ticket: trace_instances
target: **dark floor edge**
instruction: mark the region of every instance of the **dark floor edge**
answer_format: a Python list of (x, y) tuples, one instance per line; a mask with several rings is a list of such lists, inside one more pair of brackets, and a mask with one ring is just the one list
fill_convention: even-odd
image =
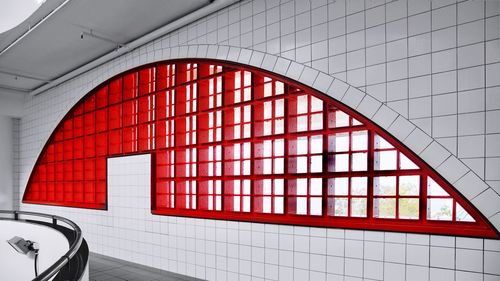
[(206, 281), (206, 280), (193, 277), (193, 276), (184, 275), (177, 273), (148, 266), (132, 262), (125, 260), (112, 257), (93, 252), (89, 252), (89, 260), (91, 261), (93, 256), (95, 257), (118, 263), (127, 266), (134, 267), (152, 272), (158, 274), (166, 276), (180, 279), (188, 281)]

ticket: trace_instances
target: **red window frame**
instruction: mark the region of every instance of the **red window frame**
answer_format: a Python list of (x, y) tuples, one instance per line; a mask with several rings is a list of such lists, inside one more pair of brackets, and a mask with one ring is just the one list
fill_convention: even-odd
[[(23, 201), (28, 203), (99, 209), (107, 209), (106, 157), (143, 153), (152, 153), (152, 214), (314, 226), (446, 234), (498, 238), (498, 233), (484, 217), (447, 182), (407, 148), (365, 117), (323, 94), (291, 80), (253, 67), (211, 60), (178, 60), (147, 65), (124, 73), (105, 82), (81, 100), (63, 119), (49, 139), (40, 156), (30, 177)], [(451, 203), (450, 218), (446, 220), (435, 219), (428, 213), (427, 206), (439, 198)], [(394, 219), (377, 217), (374, 201), (386, 199), (394, 202)], [(375, 194), (375, 181), (385, 177), (395, 177), (394, 192), (383, 194)], [(405, 217), (400, 201), (418, 199), (418, 217)], [(410, 176), (419, 177), (418, 194), (407, 194), (401, 183)], [(428, 194), (430, 178), (443, 188), (445, 195)], [(378, 159), (387, 159), (392, 167), (384, 169), (379, 168)], [(386, 140), (390, 146), (377, 146), (379, 136)], [(463, 213), (467, 213), (476, 221), (463, 221)], [(344, 188), (331, 179), (345, 179)], [(340, 202), (343, 213), (336, 213), (336, 202)], [(366, 186), (360, 189), (359, 179), (366, 181)], [(360, 205), (366, 205), (360, 214)]]

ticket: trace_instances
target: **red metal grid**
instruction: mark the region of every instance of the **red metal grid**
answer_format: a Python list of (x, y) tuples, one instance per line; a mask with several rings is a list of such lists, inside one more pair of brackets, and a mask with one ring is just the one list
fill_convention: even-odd
[(325, 95), (287, 79), (251, 67), (206, 60), (190, 60), (158, 63), (127, 72), (104, 83), (84, 98), (66, 115), (50, 138), (35, 165), (23, 199), (25, 203), (45, 204), (86, 208), (106, 209), (106, 157), (152, 152), (152, 213), (157, 214), (287, 224), (488, 237), (498, 237), (498, 233), (481, 214), (448, 183), (413, 153), (369, 120)]

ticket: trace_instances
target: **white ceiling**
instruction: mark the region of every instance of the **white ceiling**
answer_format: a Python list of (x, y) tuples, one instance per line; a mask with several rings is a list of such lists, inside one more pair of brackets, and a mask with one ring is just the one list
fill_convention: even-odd
[[(80, 37), (83, 32), (92, 32), (97, 35), (112, 41), (125, 44), (183, 16), (210, 4), (211, 0), (149, 0), (145, 1), (129, 0), (70, 0), (69, 2), (10, 49), (0, 56), (0, 89), (7, 89), (21, 93), (25, 93), (35, 89), (117, 48), (116, 44), (89, 36)], [(64, 0), (47, 0), (35, 13), (19, 26), (0, 35), (0, 52), (24, 33), (30, 24), (33, 25), (61, 4)]]

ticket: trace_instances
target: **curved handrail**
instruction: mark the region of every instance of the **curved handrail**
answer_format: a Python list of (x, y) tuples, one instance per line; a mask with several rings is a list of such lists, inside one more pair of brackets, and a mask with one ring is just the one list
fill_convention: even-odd
[(70, 246), (68, 251), (51, 266), (37, 276), (31, 281), (44, 281), (48, 280), (58, 272), (63, 267), (67, 264), (72, 257), (76, 254), (80, 247), (83, 239), (81, 229), (77, 224), (70, 220), (59, 216), (40, 213), (32, 212), (18, 211), (4, 210), (0, 210), (0, 214), (10, 214), (14, 216), (13, 220), (19, 220), (19, 215), (24, 215), (31, 216), (48, 218), (52, 219), (52, 223), (57, 226), (57, 221), (61, 221), (67, 224), (72, 227), (75, 232), (76, 236), (74, 241)]

